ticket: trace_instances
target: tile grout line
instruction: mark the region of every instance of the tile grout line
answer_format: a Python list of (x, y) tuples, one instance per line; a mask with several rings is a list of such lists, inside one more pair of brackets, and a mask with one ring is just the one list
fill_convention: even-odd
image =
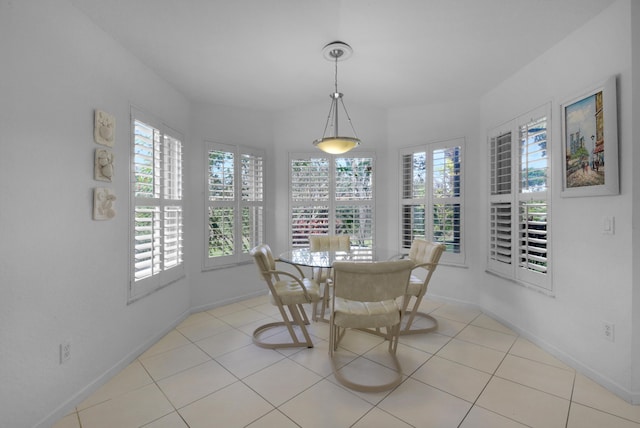
[[(460, 428), (474, 407), (485, 408), (476, 404), (482, 395), (493, 378), (498, 376), (494, 373), (496, 373), (504, 361), (516, 342), (519, 335), (518, 335), (507, 351), (505, 353), (499, 364), (496, 367), (491, 376), (478, 395), (465, 415), (460, 422), (457, 428)], [(500, 416), (521, 424), (525, 425), (523, 422), (517, 421), (506, 416), (495, 412), (489, 409), (484, 409)], [(481, 315), (478, 315), (474, 320), (478, 318)], [(470, 325), (472, 321), (468, 324)]]

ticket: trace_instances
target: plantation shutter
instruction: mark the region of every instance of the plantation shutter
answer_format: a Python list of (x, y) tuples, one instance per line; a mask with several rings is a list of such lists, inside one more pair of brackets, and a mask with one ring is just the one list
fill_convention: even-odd
[(166, 134), (164, 138), (163, 172), (164, 176), (163, 197), (163, 209), (164, 213), (163, 218), (164, 225), (163, 229), (164, 235), (163, 247), (164, 263), (164, 269), (173, 268), (183, 263), (183, 219), (182, 202), (183, 194), (182, 143), (178, 140)]
[(329, 158), (309, 157), (302, 155), (290, 159), (290, 193), (291, 215), (291, 247), (305, 247), (309, 245), (308, 236), (312, 234), (329, 234), (330, 190), (329, 167)]
[(335, 178), (335, 201), (334, 234), (345, 234), (351, 236), (351, 245), (360, 248), (371, 248), (373, 243), (374, 199), (374, 167), (372, 158), (364, 157), (348, 157), (342, 156), (334, 158)]
[(374, 239), (374, 157), (364, 156), (317, 157), (311, 154), (295, 154), (290, 155), (290, 209), (291, 231), (290, 244), (292, 248), (309, 246), (308, 236), (312, 234), (345, 234), (351, 237), (352, 247), (372, 248)]
[(446, 248), (440, 261), (453, 264), (464, 264), (463, 231), (463, 155), (464, 139), (459, 138), (401, 150), (400, 155), (401, 181), (401, 248), (409, 249), (414, 239), (419, 238), (444, 244)]
[(254, 247), (262, 243), (264, 235), (263, 225), (264, 223), (264, 200), (263, 196), (264, 190), (264, 161), (261, 155), (247, 152), (241, 154), (241, 179), (242, 183), (241, 208), (242, 212), (241, 219), (241, 229), (242, 251), (244, 258), (248, 259), (249, 251)]
[(237, 146), (209, 143), (207, 150), (207, 220), (209, 233), (206, 249), (205, 267), (212, 267), (237, 263), (251, 259), (249, 253), (252, 248), (264, 241), (264, 155), (262, 151)]
[(236, 212), (236, 184), (235, 163), (236, 159), (233, 148), (226, 148), (220, 144), (209, 149), (208, 156), (208, 259), (218, 259), (221, 264), (233, 262), (236, 249), (235, 234)]
[(402, 170), (402, 187), (401, 191), (402, 197), (401, 230), (401, 241), (402, 248), (409, 249), (415, 237), (425, 239), (426, 178), (427, 169), (426, 152), (420, 152), (401, 154)]
[(492, 203), (490, 205), (490, 251), (489, 256), (491, 260), (508, 265), (512, 265), (512, 226), (511, 203)]
[(550, 281), (547, 274), (548, 266), (548, 188), (549, 161), (547, 154), (547, 116), (534, 116), (534, 119), (527, 119), (527, 122), (519, 126), (520, 151), (518, 206), (518, 244), (519, 248), (518, 261), (518, 278), (542, 288), (550, 289)]
[(161, 222), (159, 201), (160, 189), (160, 131), (136, 119), (134, 126), (134, 167), (135, 181), (134, 188), (135, 202), (134, 215), (135, 219), (134, 234), (134, 280), (138, 281), (152, 276), (161, 271)]
[[(550, 207), (550, 164), (548, 146), (548, 131), (550, 108), (547, 104), (502, 126), (503, 130), (495, 130), (489, 137), (489, 211), (488, 270), (515, 280), (519, 283), (547, 292), (552, 292), (549, 255), (550, 245), (549, 215)], [(517, 147), (515, 147), (512, 135), (517, 135)]]
[(461, 253), (461, 150), (461, 146), (452, 146), (454, 147), (439, 148), (432, 151), (432, 191), (433, 195), (432, 240), (446, 245), (446, 252), (457, 254)]
[(130, 302), (174, 281), (184, 274), (183, 245), (183, 175), (182, 144), (177, 133), (132, 109), (132, 252), (132, 277), (129, 289)]
[(512, 198), (512, 132), (507, 132), (491, 138), (489, 150), (490, 174), (490, 202), (489, 225), (489, 263), (490, 267), (500, 272), (512, 274), (513, 255)]

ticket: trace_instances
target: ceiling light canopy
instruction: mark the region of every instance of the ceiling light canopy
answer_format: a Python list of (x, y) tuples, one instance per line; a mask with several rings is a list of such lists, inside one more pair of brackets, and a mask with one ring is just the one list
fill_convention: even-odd
[[(352, 123), (343, 101), (343, 94), (338, 92), (337, 77), (337, 65), (338, 61), (343, 61), (349, 58), (353, 52), (352, 48), (344, 42), (337, 41), (327, 44), (323, 49), (323, 56), (328, 60), (334, 61), (335, 65), (335, 91), (330, 96), (331, 100), (331, 104), (324, 130), (322, 138), (313, 141), (314, 146), (325, 152), (332, 154), (341, 154), (349, 151), (359, 145), (360, 141), (357, 137)], [(338, 102), (341, 105), (349, 122), (354, 135), (353, 137), (339, 136), (338, 119)], [(327, 129), (330, 125), (333, 129), (332, 136), (326, 137)]]

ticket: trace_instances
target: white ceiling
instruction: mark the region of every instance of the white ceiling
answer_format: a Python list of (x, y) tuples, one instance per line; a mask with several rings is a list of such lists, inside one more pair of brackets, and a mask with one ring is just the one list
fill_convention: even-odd
[[(136, 56), (193, 101), (270, 110), (287, 109), (328, 100), (334, 84), (334, 64), (323, 57), (321, 51), (327, 43), (340, 40), (350, 44), (354, 51), (352, 58), (338, 64), (338, 84), (347, 105), (360, 104), (383, 108), (443, 102), (478, 97), (541, 54), (611, 4), (612, 0), (70, 0), (73, 4)], [(551, 67), (564, 67), (568, 64), (550, 64)]]

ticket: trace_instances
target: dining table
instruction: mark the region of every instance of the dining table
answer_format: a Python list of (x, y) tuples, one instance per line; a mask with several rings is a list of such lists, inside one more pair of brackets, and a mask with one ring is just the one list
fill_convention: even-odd
[[(311, 267), (315, 277), (321, 277), (323, 269), (327, 273), (335, 261), (347, 261), (370, 262), (390, 260), (396, 258), (400, 258), (404, 255), (395, 250), (385, 248), (373, 248), (353, 247), (348, 251), (329, 251), (325, 250), (317, 251), (312, 251), (307, 247), (292, 248), (282, 253), (278, 257), (280, 261), (301, 267)], [(317, 320), (327, 322), (329, 321), (324, 316), (325, 309), (328, 307), (329, 299), (329, 286), (330, 278), (328, 278), (327, 283), (324, 284), (323, 299), (323, 303), (320, 316)]]
[(331, 268), (335, 261), (380, 261), (389, 260), (393, 258), (400, 257), (402, 254), (395, 250), (384, 248), (369, 248), (353, 247), (348, 251), (312, 251), (307, 247), (301, 247), (288, 250), (279, 255), (279, 260), (293, 265), (326, 269)]

